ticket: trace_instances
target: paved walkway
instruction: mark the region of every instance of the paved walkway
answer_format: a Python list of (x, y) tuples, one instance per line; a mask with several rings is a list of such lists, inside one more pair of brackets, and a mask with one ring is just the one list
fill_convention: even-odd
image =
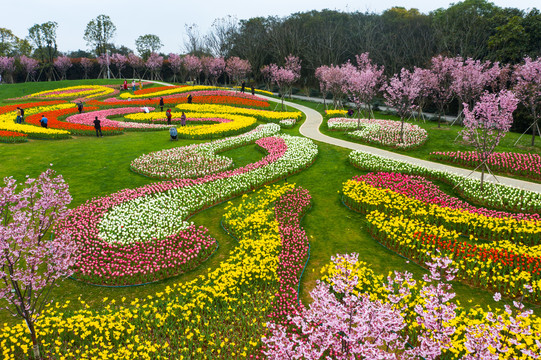
[[(283, 102), (287, 105), (298, 109), (306, 114), (306, 121), (300, 126), (300, 133), (305, 136), (314, 140), (323, 142), (345, 148), (356, 150), (360, 150), (384, 156), (398, 160), (407, 161), (411, 163), (424, 166), (432, 169), (445, 170), (467, 176), (471, 173), (471, 170), (451, 166), (424, 160), (415, 158), (385, 150), (343, 140), (335, 138), (323, 134), (318, 130), (323, 121), (323, 118), (320, 113), (308, 107), (289, 102)], [(514, 179), (502, 176), (497, 176), (497, 180), (501, 183), (532, 191), (541, 192), (541, 184), (538, 184), (526, 181)], [(474, 172), (471, 177), (481, 178), (481, 172)], [(495, 181), (491, 175), (484, 174), (487, 181)], [(277, 99), (268, 98), (275, 101)]]
[[(300, 133), (305, 136), (314, 140), (353, 150), (360, 150), (387, 157), (398, 160), (406, 161), (415, 164), (424, 166), (431, 169), (444, 170), (467, 176), (475, 177), (480, 179), (482, 173), (478, 172), (471, 173), (471, 170), (451, 166), (412, 157), (373, 147), (347, 141), (325, 135), (320, 132), (319, 128), (323, 121), (323, 118), (319, 112), (308, 107), (286, 101), (284, 101), (284, 104), (298, 109), (306, 114), (306, 119), (300, 128)], [(532, 191), (541, 192), (541, 184), (501, 176), (497, 176), (497, 180), (501, 183)], [(485, 174), (486, 181), (496, 182), (493, 176)], [(143, 80), (166, 86), (171, 84), (155, 81)], [(277, 101), (277, 99), (259, 95), (257, 95), (272, 101)], [(295, 96), (309, 100), (314, 100), (314, 98)]]

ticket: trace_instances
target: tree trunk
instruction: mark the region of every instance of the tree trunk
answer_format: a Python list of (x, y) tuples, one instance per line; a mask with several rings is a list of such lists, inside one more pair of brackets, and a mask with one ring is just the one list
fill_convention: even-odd
[(402, 116), (401, 121), (400, 138), (402, 140), (400, 140), (403, 145), (404, 141), (404, 119)]
[(538, 128), (537, 123), (537, 119), (535, 117), (535, 113), (534, 116), (534, 122), (532, 126), (532, 138), (531, 145), (533, 148), (535, 141), (535, 133)]

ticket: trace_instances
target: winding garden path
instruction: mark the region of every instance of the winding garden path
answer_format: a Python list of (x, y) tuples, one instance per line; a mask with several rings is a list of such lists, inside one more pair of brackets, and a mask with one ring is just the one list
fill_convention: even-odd
[[(443, 170), (460, 174), (461, 175), (475, 177), (480, 179), (481, 173), (462, 168), (442, 164), (430, 161), (420, 159), (369, 146), (334, 138), (323, 134), (318, 130), (323, 121), (322, 115), (318, 112), (308, 107), (290, 102), (284, 101), (287, 106), (296, 108), (306, 114), (306, 119), (299, 129), (302, 135), (314, 140), (353, 150), (360, 150), (402, 161), (406, 161), (417, 165), (421, 165), (432, 169)], [(522, 180), (510, 178), (498, 175), (496, 180), (492, 175), (484, 174), (487, 181), (497, 182), (532, 191), (541, 192), (541, 184), (534, 183)], [(144, 80), (166, 86), (173, 85), (164, 82)], [(272, 101), (276, 101), (275, 98), (257, 95)], [(447, 151), (451, 149), (441, 149), (441, 151)]]

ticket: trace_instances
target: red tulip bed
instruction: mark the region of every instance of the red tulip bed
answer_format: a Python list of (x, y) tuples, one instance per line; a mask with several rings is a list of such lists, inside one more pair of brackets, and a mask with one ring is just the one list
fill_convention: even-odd
[(18, 132), (8, 131), (4, 131), (0, 130), (0, 142), (11, 143), (27, 142), (27, 134), (20, 133)]
[[(535, 180), (541, 181), (541, 155), (530, 153), (525, 154), (505, 152), (492, 153), (488, 159), (487, 164), (492, 171), (499, 173), (520, 176)], [(472, 151), (462, 152), (434, 152), (430, 154), (434, 159), (468, 168), (477, 168), (481, 163), (479, 153)]]

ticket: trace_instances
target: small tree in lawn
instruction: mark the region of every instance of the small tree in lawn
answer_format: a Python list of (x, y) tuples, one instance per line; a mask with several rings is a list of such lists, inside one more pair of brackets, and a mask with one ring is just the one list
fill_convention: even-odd
[(435, 88), (436, 88), (438, 79), (434, 73), (428, 69), (421, 68), (415, 67), (412, 76), (412, 81), (419, 90), (419, 95), (415, 102), (417, 106), (418, 113), (418, 117), (424, 119), (423, 110), (429, 101)]
[(301, 67), (299, 58), (291, 55), (285, 58), (286, 62), (284, 67), (279, 67), (275, 64), (269, 65), (270, 74), (272, 81), (279, 87), (279, 91), (281, 96), (281, 105), (282, 111), (284, 108), (284, 98), (287, 93), (291, 93), (291, 89), (294, 82), (300, 78), (300, 73)]
[(384, 96), (388, 105), (396, 110), (401, 120), (400, 141), (404, 143), (404, 122), (406, 116), (417, 109), (417, 106), (414, 101), (419, 97), (420, 88), (416, 82), (413, 73), (402, 67), (400, 75), (396, 74), (390, 79), (389, 84), (383, 86), (384, 91)]
[(226, 60), (226, 66), (225, 71), (229, 77), (232, 82), (238, 87), (244, 78), (245, 79), (251, 70), (251, 66), (248, 60), (241, 59), (237, 57), (232, 57)]
[(441, 127), (440, 123), (441, 117), (445, 115), (444, 110), (447, 104), (451, 101), (453, 94), (452, 88), (451, 87), (453, 83), (452, 71), (457, 65), (457, 59), (444, 57), (439, 55), (431, 59), (431, 65), (430, 69), (436, 78), (435, 86), (431, 93), (433, 103), (437, 106), (438, 112), (438, 127)]
[(316, 76), (320, 83), (320, 88), (322, 93), (324, 97), (324, 104), (325, 102), (325, 98), (327, 93), (331, 93), (333, 97), (333, 107), (335, 108), (342, 105), (342, 99), (344, 95), (344, 86), (346, 82), (346, 78), (343, 71), (342, 67), (333, 65), (329, 66), (324, 65), (316, 69)]
[(177, 74), (181, 73), (182, 65), (182, 59), (179, 54), (170, 53), (168, 56), (169, 65), (173, 73), (173, 77), (172, 81), (176, 81), (177, 79)]
[(4, 82), (13, 82), (13, 73), (15, 70), (15, 58), (11, 57), (7, 57), (0, 56), (0, 75), (4, 75)]
[(527, 56), (524, 60), (524, 64), (519, 65), (516, 67), (513, 75), (515, 79), (515, 83), (514, 90), (517, 96), (525, 107), (530, 111), (533, 121), (530, 127), (532, 130), (532, 137), (531, 146), (534, 146), (535, 140), (535, 135), (536, 131), (541, 134), (539, 127), (539, 120), (541, 116), (541, 58), (533, 60)]
[(54, 66), (60, 74), (61, 76), (61, 80), (67, 79), (66, 78), (66, 76), (68, 69), (72, 67), (71, 59), (65, 56), (60, 56), (54, 60)]
[(139, 71), (143, 68), (145, 64), (142, 58), (132, 53), (131, 52), (128, 56), (128, 64), (132, 67), (133, 73), (133, 78), (136, 78), (136, 75), (140, 75), (137, 77), (141, 77)]
[[(376, 65), (372, 63), (368, 56), (368, 53), (364, 53), (356, 56), (357, 62), (357, 68), (350, 63), (344, 64), (341, 69), (345, 80), (343, 87), (343, 92), (347, 94), (350, 100), (355, 103), (359, 114), (363, 104), (368, 108), (367, 113), (368, 120), (371, 118), (372, 110), (371, 104), (373, 99), (377, 94), (384, 81), (383, 74), (384, 68)], [(360, 124), (360, 114), (359, 116), (359, 126)]]
[(80, 62), (81, 66), (83, 69), (84, 75), (84, 79), (86, 79), (88, 78), (88, 74), (92, 68), (93, 66), (93, 62), (91, 59), (87, 58), (82, 58)]
[(193, 55), (187, 55), (183, 57), (183, 66), (186, 71), (188, 75), (189, 79), (195, 83), (196, 79), (198, 79), (199, 75), (201, 72), (203, 67), (201, 61), (197, 56)]
[(19, 59), (19, 61), (23, 69), (26, 74), (25, 82), (34, 80), (34, 77), (37, 69), (39, 65), (38, 61), (32, 58), (22, 55)]
[(18, 191), (16, 182), (12, 177), (4, 179), (5, 186), (0, 188), (0, 278), (3, 282), (0, 286), (0, 298), (7, 300), (8, 305), (6, 309), (13, 315), (24, 319), (28, 327), (34, 348), (34, 356), (40, 359), (39, 343), (34, 325), (48, 299), (52, 286), (56, 281), (72, 274), (71, 267), (75, 262), (76, 245), (67, 234), (57, 234), (53, 239), (47, 240), (46, 235), (53, 225), (64, 217), (67, 211), (66, 205), (72, 200), (67, 185), (61, 176), (56, 176), (52, 170), (47, 170), (36, 179), (28, 178), (22, 190)]
[(496, 94), (485, 93), (475, 105), (471, 111), (466, 103), (464, 103), (464, 128), (461, 133), (464, 139), (475, 147), (481, 161), (481, 190), (483, 190), (483, 186), (485, 170), (489, 171), (487, 161), (500, 141), (510, 129), (513, 121), (512, 113), (516, 108), (519, 101), (512, 92), (503, 89), (500, 93)]
[(111, 56), (111, 60), (112, 62), (116, 67), (118, 71), (118, 75), (119, 79), (123, 78), (122, 74), (122, 70), (125, 68), (127, 61), (128, 63), (128, 58), (122, 54), (116, 53)]
[(208, 66), (209, 78), (211, 82), (214, 86), (216, 86), (219, 78), (224, 72), (226, 67), (226, 63), (224, 58), (223, 57), (219, 57), (217, 58), (210, 58), (211, 60), (209, 62)]
[(149, 57), (145, 63), (146, 68), (151, 72), (151, 80), (160, 79), (159, 72), (163, 64), (163, 57), (159, 55), (156, 53), (152, 52)]

